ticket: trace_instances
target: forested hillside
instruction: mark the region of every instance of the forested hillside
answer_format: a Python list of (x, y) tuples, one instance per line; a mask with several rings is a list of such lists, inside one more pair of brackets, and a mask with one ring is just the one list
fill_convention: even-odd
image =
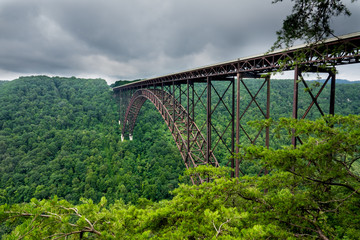
[(126, 201), (135, 201), (142, 196), (153, 200), (157, 200), (170, 197), (169, 191), (177, 187), (178, 177), (182, 172), (184, 168), (174, 143), (170, 142), (166, 127), (161, 120), (161, 116), (154, 111), (142, 111), (138, 126), (135, 130), (136, 140), (121, 143), (118, 121), (116, 101), (113, 99), (111, 90), (104, 80), (96, 79), (84, 79), (38, 76), (21, 78), (10, 82), (3, 82), (0, 89), (0, 204), (6, 203), (27, 202), (33, 197), (41, 199), (56, 195), (76, 204), (80, 197), (92, 198), (96, 203), (104, 195), (111, 201), (122, 198)]
[[(81, 197), (90, 198), (98, 202), (103, 195), (111, 202), (120, 198), (126, 201), (136, 202), (140, 196), (153, 200), (158, 200), (171, 197), (169, 192), (178, 186), (178, 178), (184, 170), (184, 165), (170, 134), (160, 115), (148, 101), (143, 107), (134, 130), (134, 141), (121, 142), (118, 121), (117, 104), (110, 87), (101, 79), (85, 79), (37, 76), (25, 77), (9, 82), (0, 82), (0, 204), (9, 203), (28, 202), (32, 198), (44, 199), (56, 195), (76, 204)], [(275, 118), (291, 116), (292, 80), (272, 80), (271, 114)], [(346, 115), (351, 113), (360, 114), (360, 83), (354, 84), (337, 84), (336, 107), (337, 113)], [(253, 103), (248, 114), (244, 116), (244, 121), (262, 119), (261, 114)], [(311, 101), (307, 93), (303, 89), (300, 93), (299, 112), (304, 111), (304, 107)], [(325, 89), (318, 102), (327, 111), (329, 88)], [(213, 123), (221, 128), (224, 108), (214, 114)], [(259, 86), (260, 80), (246, 80), (247, 86), (253, 93)], [(220, 162), (227, 162), (225, 148), (219, 147), (218, 157)], [(242, 87), (242, 109), (251, 100)], [(260, 105), (264, 105), (265, 92), (261, 91), (258, 96)], [(218, 83), (217, 88), (220, 93), (226, 87)], [(317, 111), (312, 111), (309, 118), (318, 116)], [(274, 144), (281, 142), (278, 138), (271, 138)], [(195, 118), (200, 118), (204, 113), (199, 112)], [(230, 101), (229, 95), (224, 100)], [(242, 135), (242, 142), (247, 138)]]
[[(358, 221), (353, 219), (351, 209), (358, 209), (358, 178), (360, 166), (358, 162), (359, 132), (358, 117), (331, 120), (334, 124), (342, 122), (345, 127), (332, 130), (325, 121), (296, 124), (308, 136), (291, 164), (292, 153), (281, 149), (277, 151), (250, 148), (243, 165), (251, 176), (242, 178), (242, 184), (224, 177), (224, 170), (199, 169), (219, 180), (200, 186), (179, 185), (179, 176), (183, 175), (184, 165), (170, 134), (160, 115), (148, 101), (142, 108), (134, 132), (134, 140), (121, 142), (118, 120), (118, 106), (110, 87), (102, 79), (85, 79), (37, 76), (33, 76), (0, 83), (0, 219), (8, 223), (0, 225), (0, 235), (11, 232), (14, 237), (32, 232), (28, 238), (73, 235), (87, 233), (107, 238), (118, 237), (126, 239), (149, 237), (176, 238), (226, 236), (257, 239), (266, 237), (281, 238), (297, 236), (310, 237), (326, 235), (351, 238), (358, 235)], [(271, 114), (275, 119), (291, 116), (292, 80), (272, 80)], [(335, 110), (340, 114), (360, 114), (360, 83), (348, 84), (337, 84)], [(299, 97), (299, 116), (311, 101), (305, 88), (300, 90)], [(253, 103), (243, 121), (264, 119)], [(224, 118), (224, 107), (213, 114), (213, 125), (222, 128)], [(318, 101), (324, 112), (328, 110), (329, 89), (327, 86)], [(262, 81), (250, 79), (245, 81), (249, 90), (255, 93)], [(241, 91), (242, 111), (252, 99), (242, 87)], [(290, 139), (285, 136), (281, 138), (271, 137), (272, 144), (278, 147)], [(258, 171), (265, 166), (274, 171), (268, 176), (257, 176)], [(221, 163), (227, 162), (225, 149), (219, 147), (218, 157)], [(257, 97), (260, 107), (264, 105), (265, 94), (263, 90)], [(100, 223), (99, 230), (87, 226), (93, 220)], [(293, 123), (285, 121), (285, 133), (289, 133)], [(308, 118), (319, 117), (318, 112), (313, 108)], [(217, 82), (217, 91), (222, 92), (227, 87)], [(204, 113), (198, 109), (195, 118), (199, 120)], [(325, 160), (334, 155), (333, 166)], [(21, 216), (26, 218), (19, 222), (10, 220)], [(291, 172), (295, 163), (299, 172)], [(77, 210), (86, 215), (85, 222)], [(324, 149), (332, 149), (333, 153), (327, 154)], [(42, 199), (52, 199), (40, 202), (31, 198)], [(171, 198), (175, 195), (172, 201), (157, 201)], [(51, 213), (54, 218), (40, 213)], [(229, 103), (229, 95), (223, 98)], [(13, 204), (32, 201), (28, 204)], [(312, 161), (315, 167), (308, 167)], [(242, 142), (247, 139), (242, 135)], [(327, 144), (313, 144), (320, 142)]]
[(359, 201), (360, 197), (360, 115), (351, 115), (347, 117), (338, 116), (321, 118), (317, 122), (282, 118), (278, 123), (289, 138), (294, 127), (304, 143), (295, 149), (290, 146), (277, 150), (256, 146), (251, 146), (242, 150), (247, 152), (243, 161), (252, 162), (270, 172), (266, 175), (242, 176), (238, 178), (229, 178), (229, 169), (202, 166), (189, 170), (187, 174), (199, 174), (204, 178), (213, 179), (198, 185), (182, 184), (173, 191), (174, 199), (154, 202), (142, 198), (135, 204), (126, 204), (120, 199), (110, 205), (104, 196), (98, 204), (89, 199), (81, 199), (81, 203), (75, 205), (56, 197), (40, 200), (32, 199), (30, 203), (9, 204), (0, 205), (0, 236), (4, 233), (4, 239), (133, 239), (307, 239), (360, 239), (360, 233), (358, 213), (360, 209)]

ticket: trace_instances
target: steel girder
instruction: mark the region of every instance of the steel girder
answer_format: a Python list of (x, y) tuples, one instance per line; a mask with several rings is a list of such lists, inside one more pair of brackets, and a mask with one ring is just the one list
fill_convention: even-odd
[(333, 66), (357, 63), (360, 63), (360, 32), (327, 40), (321, 43), (317, 44), (297, 46), (292, 48), (245, 58), (239, 58), (235, 60), (207, 66), (177, 73), (144, 80), (114, 88), (114, 91), (133, 89), (141, 87), (167, 85), (172, 85), (172, 82), (177, 82), (191, 80), (197, 80), (206, 81), (206, 77), (213, 77), (218, 76), (226, 77), (235, 76), (239, 73), (243, 74), (247, 73), (256, 74), (260, 74), (273, 72), (279, 69), (285, 70), (291, 70), (295, 65), (304, 66), (309, 66), (315, 68), (327, 66)]
[[(191, 168), (208, 164), (218, 167), (219, 164), (212, 151), (207, 151), (208, 144), (206, 139), (201, 132), (190, 115), (174, 96), (165, 91), (158, 89), (140, 89), (133, 94), (126, 111), (122, 133), (123, 137), (127, 132), (131, 138), (136, 120), (140, 110), (146, 100), (151, 101), (155, 106), (163, 118), (169, 129), (184, 161), (186, 168)], [(192, 178), (193, 183), (200, 183), (205, 180), (198, 177), (198, 179)], [(205, 156), (210, 153), (209, 157)]]

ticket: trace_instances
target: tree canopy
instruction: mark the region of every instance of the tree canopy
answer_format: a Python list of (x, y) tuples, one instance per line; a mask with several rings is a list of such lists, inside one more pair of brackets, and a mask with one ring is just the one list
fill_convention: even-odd
[(210, 177), (212, 181), (198, 186), (183, 184), (173, 191), (174, 199), (157, 202), (141, 199), (135, 204), (125, 204), (121, 200), (109, 205), (104, 197), (98, 204), (89, 199), (82, 199), (80, 204), (74, 205), (66, 201), (55, 198), (40, 201), (33, 199), (28, 203), (0, 206), (0, 219), (6, 222), (6, 226), (13, 229), (4, 239), (23, 238), (21, 239), (60, 238), (75, 239), (81, 237), (104, 239), (140, 239), (144, 238), (163, 239), (279, 239), (358, 239), (360, 235), (358, 212), (360, 208), (360, 116), (351, 115), (346, 117), (326, 117), (315, 121), (286, 119), (281, 119), (276, 128), (286, 130), (291, 138), (291, 129), (296, 128), (295, 134), (303, 139), (303, 145), (296, 149), (291, 146), (276, 150), (253, 146), (244, 149), (246, 161), (251, 161), (271, 171), (268, 175), (243, 176), (238, 179), (228, 177), (228, 169), (203, 166), (189, 170), (188, 174), (199, 173)]
[[(97, 203), (104, 195), (110, 204), (121, 198), (127, 203), (131, 202), (135, 203), (139, 198), (146, 198), (155, 201), (172, 198), (170, 192), (178, 186), (180, 176), (185, 168), (179, 153), (168, 129), (155, 107), (147, 101), (142, 108), (134, 130), (134, 140), (121, 142), (121, 134), (118, 122), (117, 103), (113, 97), (109, 87), (104, 80), (99, 80), (38, 76), (33, 76), (2, 83), (0, 90), (0, 160), (0, 204), (10, 204), (28, 202), (33, 198), (46, 199), (55, 195), (74, 204), (79, 203), (80, 198), (90, 198)], [(292, 80), (272, 80), (272, 90), (271, 115), (274, 119), (291, 116), (291, 96)], [(360, 114), (360, 83), (352, 84), (337, 84), (336, 111), (341, 114), (347, 115), (351, 113)], [(213, 115), (213, 124), (219, 129), (223, 128), (227, 118), (226, 108), (219, 105)], [(312, 100), (306, 92), (299, 90), (299, 114), (303, 113)], [(244, 123), (251, 120), (262, 118), (262, 114), (253, 103), (243, 118)], [(228, 161), (229, 153), (225, 147), (219, 144), (216, 155), (222, 165)], [(258, 167), (250, 162), (244, 162), (241, 166), (246, 174), (257, 175)], [(320, 107), (326, 109), (330, 89), (326, 86), (318, 101)], [(252, 101), (251, 97), (241, 88), (242, 110)], [(254, 79), (245, 80), (249, 90), (255, 92), (261, 81)], [(271, 138), (271, 146), (278, 147), (288, 142), (285, 138)], [(262, 91), (256, 96), (261, 106), (266, 100), (266, 92)], [(256, 128), (243, 124), (244, 129), (252, 136), (257, 134)], [(196, 120), (204, 119), (205, 110), (196, 109)], [(308, 115), (311, 120), (320, 116), (316, 109), (312, 109)], [(227, 87), (217, 83), (217, 91), (221, 94)], [(249, 141), (243, 133), (240, 140), (244, 144)], [(257, 142), (261, 145), (264, 137), (260, 136)], [(232, 102), (227, 94), (223, 100)], [(224, 136), (225, 139), (230, 138), (229, 130)]]
[(179, 176), (183, 171), (184, 167), (175, 145), (166, 134), (168, 130), (157, 112), (145, 106), (141, 114), (135, 134), (136, 138), (132, 141), (121, 142), (116, 100), (113, 98), (111, 90), (104, 80), (98, 79), (85, 79), (38, 76), (31, 76), (3, 83), (0, 88), (0, 158), (0, 204), (27, 202), (32, 198), (44, 199), (56, 195), (67, 200), (72, 203), (77, 203), (82, 197), (91, 198), (96, 202), (100, 201), (102, 196), (106, 196), (110, 203), (120, 198), (127, 202), (134, 202), (140, 197), (144, 197), (154, 200), (158, 200), (171, 197), (169, 192), (177, 186)]

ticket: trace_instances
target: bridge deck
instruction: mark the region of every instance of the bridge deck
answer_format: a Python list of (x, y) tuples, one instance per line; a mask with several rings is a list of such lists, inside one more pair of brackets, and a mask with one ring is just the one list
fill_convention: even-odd
[[(316, 68), (321, 65), (332, 66), (356, 63), (360, 63), (360, 32), (349, 34), (334, 38), (328, 39), (319, 44), (309, 45), (300, 45), (288, 49), (237, 59), (230, 61), (202, 67), (171, 74), (143, 80), (113, 88), (115, 92), (122, 90), (127, 90), (150, 86), (169, 85), (175, 82), (182, 82), (188, 80), (199, 81), (203, 81), (208, 77), (214, 77), (218, 80), (225, 78), (234, 76), (238, 73), (257, 75), (276, 71), (280, 68), (288, 71), (297, 59), (296, 56), (300, 54), (305, 56), (302, 60), (301, 64), (305, 64)], [(280, 64), (281, 61), (286, 64)]]

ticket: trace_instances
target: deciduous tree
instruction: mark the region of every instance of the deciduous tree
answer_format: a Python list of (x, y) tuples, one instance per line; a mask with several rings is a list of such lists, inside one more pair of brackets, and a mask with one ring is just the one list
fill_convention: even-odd
[[(302, 40), (308, 43), (320, 42), (330, 36), (334, 36), (334, 31), (331, 26), (331, 22), (336, 16), (343, 15), (350, 16), (351, 13), (342, 0), (290, 0), (294, 3), (292, 13), (285, 18), (282, 28), (277, 33), (278, 39), (273, 45), (272, 49), (291, 46), (296, 40)], [(283, 2), (283, 0), (274, 0), (273, 3)], [(352, 3), (358, 0), (351, 0)]]

